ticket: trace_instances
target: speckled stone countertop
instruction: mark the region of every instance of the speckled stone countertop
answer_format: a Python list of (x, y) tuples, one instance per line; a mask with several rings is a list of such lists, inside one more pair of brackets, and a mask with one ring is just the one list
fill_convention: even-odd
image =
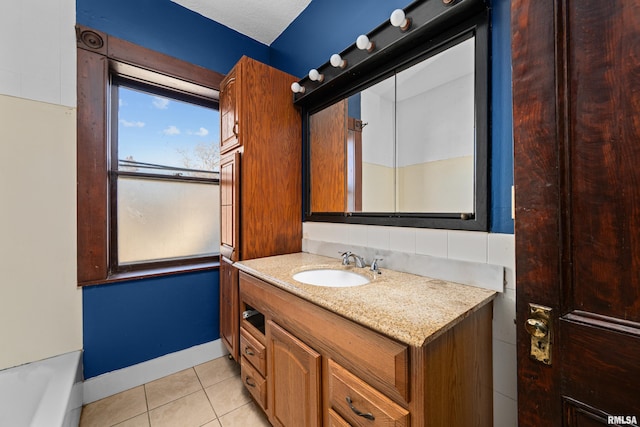
[[(340, 260), (307, 253), (297, 253), (243, 261), (233, 264), (241, 270), (253, 275), (273, 285), (354, 321), (409, 345), (418, 347), (433, 340), (479, 308), (492, 301), (496, 293), (489, 290), (381, 268), (382, 274), (375, 275), (367, 268), (358, 268), (352, 265), (343, 267)], [(321, 268), (346, 269), (368, 276), (373, 279), (365, 285), (351, 287), (327, 287), (304, 284), (291, 278), (296, 272)]]

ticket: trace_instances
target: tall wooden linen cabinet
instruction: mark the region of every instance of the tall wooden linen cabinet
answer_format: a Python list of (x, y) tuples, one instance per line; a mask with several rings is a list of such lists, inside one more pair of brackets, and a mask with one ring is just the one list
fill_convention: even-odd
[(220, 333), (222, 341), (235, 359), (239, 361), (239, 329), (238, 270), (232, 265), (236, 261), (301, 251), (302, 228), (301, 151), (301, 114), (293, 105), (290, 86), (297, 78), (247, 57), (242, 57), (221, 83), (220, 96), (220, 155), (221, 254), (220, 265)]

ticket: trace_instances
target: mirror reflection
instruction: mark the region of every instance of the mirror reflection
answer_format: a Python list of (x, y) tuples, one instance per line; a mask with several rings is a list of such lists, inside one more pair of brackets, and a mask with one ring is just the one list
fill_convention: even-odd
[(311, 115), (309, 119), (310, 157), (310, 212), (391, 212), (414, 213), (474, 213), (475, 125), (474, 81), (475, 77), (474, 36), (428, 58), (398, 71), (394, 75), (352, 96)]

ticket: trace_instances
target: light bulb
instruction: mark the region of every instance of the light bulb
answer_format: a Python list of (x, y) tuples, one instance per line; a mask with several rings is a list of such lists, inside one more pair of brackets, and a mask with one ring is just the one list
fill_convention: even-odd
[(333, 54), (330, 59), (330, 61), (331, 65), (337, 68), (345, 68), (347, 64), (347, 61), (343, 59), (342, 58), (339, 54)]
[(370, 52), (374, 49), (375, 46), (366, 35), (361, 35), (357, 38), (356, 42), (356, 46), (361, 50), (366, 50)]
[(292, 92), (297, 93), (302, 93), (302, 95), (305, 91), (305, 87), (300, 85), (298, 82), (294, 82), (293, 84), (292, 82), (291, 88)]
[(406, 31), (410, 25), (410, 19), (406, 18), (405, 12), (401, 9), (397, 9), (392, 12), (390, 18), (390, 22), (392, 26), (399, 27), (402, 31)]
[(309, 72), (308, 76), (310, 80), (315, 81), (322, 82), (324, 79), (324, 74), (319, 73), (317, 69), (311, 69)]

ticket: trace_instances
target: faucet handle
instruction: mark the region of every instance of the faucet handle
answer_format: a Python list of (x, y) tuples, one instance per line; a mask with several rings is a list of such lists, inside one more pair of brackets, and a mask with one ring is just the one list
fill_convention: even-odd
[(379, 269), (378, 262), (383, 260), (383, 258), (377, 258), (376, 256), (372, 262), (370, 268), (370, 269), (372, 272), (376, 272), (377, 274), (381, 274), (381, 272)]
[(341, 252), (343, 251), (338, 251), (338, 253), (340, 253), (342, 257), (342, 265), (349, 265), (349, 258), (352, 254), (353, 253), (349, 251)]

